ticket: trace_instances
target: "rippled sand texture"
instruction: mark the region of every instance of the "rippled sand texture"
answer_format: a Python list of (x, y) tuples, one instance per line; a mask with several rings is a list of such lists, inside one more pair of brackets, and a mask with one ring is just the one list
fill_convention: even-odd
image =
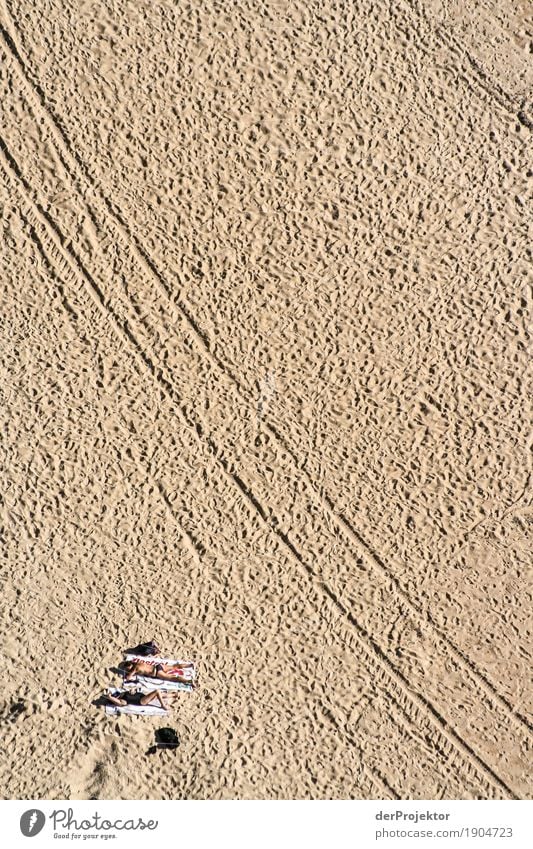
[[(3, 0), (1, 37), (2, 317), (1, 359), (3, 496), (1, 794), (10, 798), (521, 798), (531, 795), (531, 577), (528, 560), (528, 334), (528, 155), (531, 151), (531, 26), (525, 2), (408, 0), (253, 2)], [(196, 695), (180, 695), (172, 722), (183, 739), (178, 752), (145, 757), (159, 719), (108, 719), (92, 704), (127, 644), (157, 635), (168, 651), (198, 659), (202, 684)]]

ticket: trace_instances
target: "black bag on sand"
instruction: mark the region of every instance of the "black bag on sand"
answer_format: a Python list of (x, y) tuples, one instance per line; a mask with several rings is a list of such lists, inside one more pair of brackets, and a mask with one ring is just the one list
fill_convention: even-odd
[(159, 650), (158, 645), (153, 641), (141, 644), (128, 651), (128, 653), (135, 654), (143, 656), (150, 656), (157, 655)]
[(159, 748), (175, 748), (180, 745), (180, 741), (176, 732), (170, 727), (160, 728), (155, 732), (156, 744)]

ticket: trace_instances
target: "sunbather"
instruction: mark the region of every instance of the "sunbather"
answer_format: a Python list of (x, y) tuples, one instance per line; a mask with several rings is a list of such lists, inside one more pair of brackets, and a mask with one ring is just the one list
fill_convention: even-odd
[(195, 665), (191, 662), (185, 662), (178, 665), (174, 665), (161, 663), (153, 664), (146, 661), (128, 661), (121, 665), (125, 673), (124, 680), (126, 682), (132, 681), (138, 675), (155, 678), (161, 680), (187, 684), (194, 684), (193, 680), (184, 676), (185, 669), (192, 669)]
[(159, 690), (155, 690), (146, 694), (139, 692), (116, 691), (112, 694), (106, 692), (105, 697), (112, 705), (121, 707), (130, 705), (135, 706), (145, 706), (157, 701), (162, 709), (166, 711), (166, 705)]

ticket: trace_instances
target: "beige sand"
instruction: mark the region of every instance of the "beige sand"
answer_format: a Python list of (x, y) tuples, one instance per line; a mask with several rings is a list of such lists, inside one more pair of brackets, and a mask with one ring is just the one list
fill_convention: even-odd
[[(106, 798), (522, 798), (531, 794), (531, 574), (528, 570), (528, 334), (528, 161), (532, 127), (529, 4), (512, 0), (388, 0), (268, 2), (2, 0), (1, 64), (3, 257), (1, 358), (3, 495), (1, 794), (5, 797)], [(156, 635), (169, 653), (196, 658), (202, 674), (199, 692), (180, 696), (172, 720), (184, 742), (176, 753), (145, 756), (161, 719), (108, 718), (92, 705), (125, 646)]]

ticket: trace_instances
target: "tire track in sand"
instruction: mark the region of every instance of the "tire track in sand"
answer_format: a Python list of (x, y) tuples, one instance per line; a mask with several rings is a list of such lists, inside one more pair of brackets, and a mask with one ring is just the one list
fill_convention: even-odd
[[(153, 279), (158, 290), (172, 305), (176, 306), (191, 330), (201, 352), (215, 369), (219, 370), (226, 379), (230, 381), (247, 404), (253, 403), (249, 395), (238, 379), (212, 351), (208, 340), (187, 308), (179, 299), (173, 300), (171, 287), (166, 283), (164, 277), (137, 238), (131, 231), (122, 213), (114, 207), (112, 203), (92, 179), (78, 154), (73, 150), (56, 116), (52, 114), (46, 103), (45, 93), (33, 78), (28, 68), (28, 61), (23, 58), (23, 49), (15, 43), (15, 38), (0, 24), (0, 31), (6, 48), (13, 58), (13, 63), (21, 78), (29, 101), (45, 122), (49, 132), (55, 143), (58, 157), (77, 193), (82, 199), (91, 220), (95, 223), (95, 215), (72, 172), (72, 169), (105, 208), (121, 238), (128, 245), (143, 271)], [(333, 500), (326, 492), (320, 493), (292, 449), (273, 424), (262, 418), (260, 426), (267, 430), (291, 457), (296, 467), (304, 476), (315, 503), (324, 511), (338, 529), (351, 543), (360, 554), (369, 560), (377, 571), (390, 582), (406, 611), (431, 629), (440, 642), (446, 646), (454, 659), (463, 666), (484, 693), (498, 704), (509, 716), (512, 722), (523, 731), (533, 732), (533, 725), (508, 700), (477, 665), (438, 625), (429, 610), (424, 610), (413, 601), (394, 573), (345, 516), (336, 512)], [(12, 29), (17, 29), (15, 22), (11, 21)]]
[(305, 560), (275, 519), (269, 519), (268, 513), (230, 464), (211, 437), (204, 434), (201, 425), (193, 419), (181, 405), (171, 381), (163, 373), (163, 368), (158, 368), (149, 353), (143, 349), (127, 322), (122, 323), (106, 300), (104, 294), (92, 276), (50, 216), (32, 199), (33, 191), (23, 176), (15, 160), (2, 140), (0, 144), (2, 165), (10, 181), (14, 183), (34, 218), (46, 235), (63, 261), (70, 269), (81, 285), (86, 288), (98, 309), (106, 316), (118, 338), (140, 358), (144, 366), (174, 404), (180, 420), (195, 437), (203, 449), (207, 447), (231, 485), (236, 486), (268, 531), (274, 532), (283, 544), (289, 560), (299, 569), (305, 571), (312, 582), (317, 584), (324, 594), (328, 596), (354, 631), (360, 648), (371, 666), (376, 665), (386, 673), (393, 687), (424, 713), (439, 735), (459, 752), (470, 767), (475, 769), (489, 782), (510, 798), (519, 798), (508, 785), (476, 752), (461, 736), (427, 698), (413, 689), (410, 683), (396, 667), (337, 595)]
[[(428, 17), (425, 4), (419, 0), (404, 0), (407, 5), (418, 18), (426, 31), (431, 33), (438, 43), (445, 47), (458, 60), (460, 69), (464, 71), (466, 78), (468, 74), (478, 87), (501, 107), (516, 119), (520, 124), (528, 129), (533, 131), (533, 123), (525, 112), (526, 106), (524, 99), (516, 110), (516, 98), (509, 94), (497, 81), (490, 79), (478, 60), (472, 56), (461, 40), (455, 36), (453, 32), (447, 29), (441, 24), (433, 25)], [(428, 55), (431, 50), (427, 40), (422, 44)], [(465, 59), (469, 66), (463, 64)], [(416, 30), (420, 35), (420, 27)]]

